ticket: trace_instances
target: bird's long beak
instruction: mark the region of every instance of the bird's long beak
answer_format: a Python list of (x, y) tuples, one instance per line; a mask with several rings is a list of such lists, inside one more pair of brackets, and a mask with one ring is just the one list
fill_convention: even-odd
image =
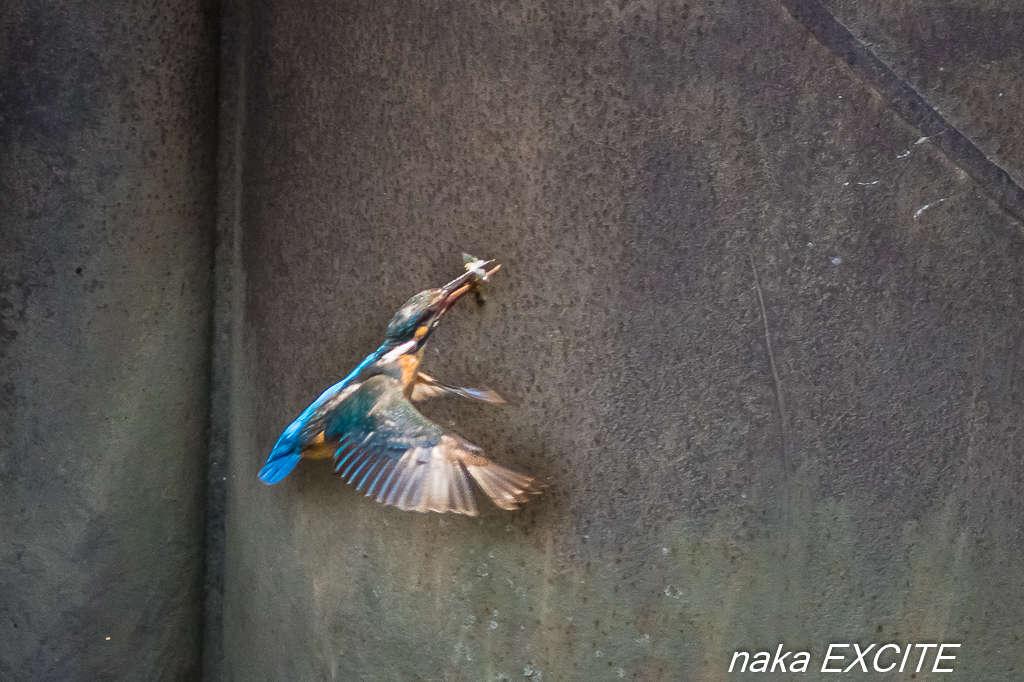
[(467, 267), (467, 272), (442, 287), (445, 297), (442, 302), (442, 312), (448, 310), (463, 296), (489, 280), (490, 276), (499, 270), (501, 265), (496, 265), (490, 270), (484, 269), (495, 261), (490, 261), (479, 261)]
[(416, 330), (414, 338), (406, 343), (411, 344), (407, 347), (405, 343), (391, 348), (390, 353), (404, 354), (418, 351), (426, 341), (441, 318), (457, 301), (471, 291), (477, 291), (501, 267), (497, 264), (489, 270), (484, 269), (494, 261), (477, 260), (467, 264), (465, 273), (439, 289), (431, 290), (422, 293), (440, 292), (441, 296), (430, 304), (431, 314), (429, 320), (419, 326)]

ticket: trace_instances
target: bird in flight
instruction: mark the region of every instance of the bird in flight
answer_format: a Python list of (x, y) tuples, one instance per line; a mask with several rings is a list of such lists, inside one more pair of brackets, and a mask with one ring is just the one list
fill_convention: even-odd
[(389, 323), (383, 344), (364, 359), (349, 375), (322, 393), (282, 432), (258, 478), (268, 485), (279, 482), (303, 459), (333, 458), (335, 472), (378, 502), (408, 511), (454, 513), (476, 516), (478, 511), (470, 481), (470, 477), (500, 509), (513, 510), (539, 490), (531, 477), (499, 465), (484, 456), (480, 448), (424, 417), (412, 403), (447, 393), (490, 403), (504, 402), (494, 391), (447, 386), (419, 370), (425, 343), (445, 312), (470, 291), (482, 300), (480, 289), (501, 266), (464, 254), (466, 272), (443, 287), (418, 293), (402, 306)]

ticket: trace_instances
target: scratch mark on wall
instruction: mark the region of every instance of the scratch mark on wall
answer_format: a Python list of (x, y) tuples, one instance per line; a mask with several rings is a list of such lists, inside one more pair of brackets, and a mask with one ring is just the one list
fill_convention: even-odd
[(767, 354), (774, 384), (774, 390), (779, 418), (781, 449), (781, 459), (784, 476), (788, 476), (789, 468), (788, 456), (789, 448), (789, 440), (787, 426), (787, 415), (781, 383), (774, 354), (763, 292), (760, 282), (753, 256), (749, 253), (749, 258), (754, 280), (765, 337)]
[(941, 203), (947, 200), (947, 198), (943, 198), (939, 200), (925, 205), (916, 211), (913, 217), (915, 219), (919, 218), (922, 214), (924, 212), (930, 208), (936, 206)]

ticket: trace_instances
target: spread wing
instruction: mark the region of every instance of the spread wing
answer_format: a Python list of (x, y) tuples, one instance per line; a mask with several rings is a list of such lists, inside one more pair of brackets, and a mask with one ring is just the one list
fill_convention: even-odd
[(514, 510), (532, 493), (536, 493), (532, 478), (498, 465), (482, 455), (478, 447), (425, 418), (404, 396), (399, 381), (388, 376), (375, 376), (362, 383), (330, 411), (324, 422), (324, 439), (339, 444), (335, 456), (335, 469), (345, 480), (381, 503), (412, 511), (452, 512), (476, 516), (478, 511), (469, 482), (470, 476), (499, 508)]
[(418, 371), (410, 397), (412, 401), (420, 401), (447, 394), (452, 394), (489, 403), (502, 403), (506, 402), (497, 393), (489, 389), (478, 389), (450, 386), (442, 383), (432, 377)]

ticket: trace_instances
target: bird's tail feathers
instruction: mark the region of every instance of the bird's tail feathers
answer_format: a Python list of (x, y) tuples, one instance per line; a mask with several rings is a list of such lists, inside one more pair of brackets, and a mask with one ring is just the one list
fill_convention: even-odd
[(259, 472), (259, 480), (268, 485), (277, 483), (290, 473), (298, 463), (301, 458), (301, 452), (297, 429), (289, 428), (281, 436), (275, 445), (266, 463)]

